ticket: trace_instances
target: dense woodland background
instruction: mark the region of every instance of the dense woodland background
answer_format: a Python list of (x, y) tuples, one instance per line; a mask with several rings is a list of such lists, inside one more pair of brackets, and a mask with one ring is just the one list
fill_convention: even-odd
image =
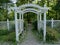
[[(47, 20), (51, 19), (52, 18), (55, 20), (60, 20), (60, 0), (40, 0), (42, 1), (36, 0), (18, 0), (16, 4), (18, 5), (16, 6), (19, 6), (23, 4), (29, 3), (33, 3), (37, 4), (41, 6), (44, 6), (44, 4), (48, 5), (46, 6), (49, 7), (49, 9), (47, 13)], [(14, 20), (14, 12), (12, 11), (8, 16), (8, 9), (7, 11), (8, 3), (11, 3), (13, 6), (13, 3), (9, 0), (2, 0), (4, 1), (0, 0), (0, 21), (6, 21), (8, 17), (9, 20)], [(30, 14), (30, 13), (29, 12), (29, 14)], [(32, 15), (32, 14), (31, 13), (31, 15)], [(30, 16), (29, 15), (29, 17), (30, 17)]]

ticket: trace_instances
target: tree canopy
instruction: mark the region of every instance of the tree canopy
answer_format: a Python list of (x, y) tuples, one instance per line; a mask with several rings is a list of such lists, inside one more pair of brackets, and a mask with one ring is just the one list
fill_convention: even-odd
[[(40, 0), (42, 1), (36, 0), (17, 0), (17, 4), (16, 2), (17, 6), (19, 6), (26, 3), (32, 3), (40, 5), (40, 6), (44, 6), (44, 4), (48, 5), (46, 6), (50, 8), (47, 13), (47, 19), (52, 19), (50, 18), (58, 19), (59, 21), (60, 17), (60, 0)], [(0, 0), (0, 14), (0, 18), (4, 18), (5, 19), (0, 19), (1, 20), (6, 20), (7, 18), (7, 17), (11, 20), (13, 20), (14, 19), (13, 14), (14, 14), (13, 11), (10, 15), (10, 17), (6, 16), (8, 15), (8, 13), (7, 9), (8, 3), (14, 4), (10, 2), (12, 1), (8, 0), (2, 0), (4, 1)], [(1, 7), (2, 5), (3, 7), (2, 9)], [(6, 6), (4, 5), (6, 4)], [(5, 9), (4, 7), (5, 6)]]

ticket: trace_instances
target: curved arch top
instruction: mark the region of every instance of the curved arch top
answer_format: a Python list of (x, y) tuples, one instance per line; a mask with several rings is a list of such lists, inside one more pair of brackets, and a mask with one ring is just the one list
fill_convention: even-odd
[(40, 12), (38, 10), (31, 8), (27, 8), (29, 9), (25, 9), (21, 12), (23, 12), (23, 14), (28, 12), (32, 12), (38, 14)]
[(46, 7), (42, 7), (38, 5), (34, 4), (24, 4), (20, 6), (19, 5), (20, 9), (24, 7), (32, 7), (37, 8), (41, 10), (42, 9), (48, 10), (48, 8)]
[(38, 16), (38, 12), (32, 11), (24, 11), (23, 14), (28, 13), (26, 12), (31, 12), (37, 14)]

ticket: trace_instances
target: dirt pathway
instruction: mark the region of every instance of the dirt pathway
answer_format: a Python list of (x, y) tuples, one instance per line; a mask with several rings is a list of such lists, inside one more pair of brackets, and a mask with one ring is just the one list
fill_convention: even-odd
[(40, 45), (38, 41), (36, 39), (32, 32), (32, 28), (31, 24), (29, 24), (27, 30), (28, 32), (27, 33), (26, 40), (25, 38), (24, 43), (23, 41), (21, 45)]

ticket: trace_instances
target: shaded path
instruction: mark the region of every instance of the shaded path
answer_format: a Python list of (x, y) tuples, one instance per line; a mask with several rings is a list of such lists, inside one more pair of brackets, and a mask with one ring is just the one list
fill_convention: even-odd
[(24, 41), (24, 42), (21, 43), (21, 45), (40, 45), (38, 41), (36, 39), (32, 32), (32, 27), (30, 23), (27, 28), (27, 35)]

